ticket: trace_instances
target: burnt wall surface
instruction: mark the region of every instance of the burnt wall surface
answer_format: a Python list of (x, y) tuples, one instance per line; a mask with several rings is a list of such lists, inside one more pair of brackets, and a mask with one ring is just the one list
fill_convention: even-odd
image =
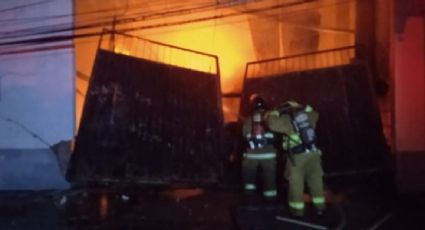
[(76, 183), (107, 180), (134, 183), (212, 183), (217, 181), (222, 174), (221, 137), (221, 131), (223, 126), (218, 76), (113, 53), (99, 49), (88, 90), (79, 132), (67, 175), (68, 180)]
[(368, 71), (364, 64), (354, 64), (342, 66), (266, 77), (245, 79), (241, 102), (241, 115), (246, 117), (249, 112), (248, 102), (250, 94), (257, 93), (264, 97), (271, 108), (287, 100), (295, 100), (303, 104), (310, 104), (321, 114), (317, 125), (318, 143), (323, 151), (323, 165), (326, 173), (380, 168), (386, 166), (388, 162), (389, 152), (382, 130), (379, 114), (369, 82)]

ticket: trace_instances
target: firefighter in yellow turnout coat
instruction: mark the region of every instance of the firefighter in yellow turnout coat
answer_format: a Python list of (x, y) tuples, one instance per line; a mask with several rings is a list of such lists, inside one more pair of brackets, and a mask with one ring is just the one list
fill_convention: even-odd
[(304, 184), (306, 183), (311, 193), (313, 205), (315, 206), (318, 215), (324, 214), (325, 206), (325, 201), (323, 183), (323, 170), (321, 164), (321, 150), (317, 149), (316, 142), (315, 128), (318, 118), (318, 114), (310, 105), (303, 106), (295, 102), (289, 101), (278, 107), (277, 109), (267, 112), (267, 119), (268, 125), (273, 132), (283, 133), (282, 147), (287, 154), (287, 158), (285, 170), (285, 177), (288, 182), (288, 194), (289, 210), (291, 214), (299, 217), (304, 215)]

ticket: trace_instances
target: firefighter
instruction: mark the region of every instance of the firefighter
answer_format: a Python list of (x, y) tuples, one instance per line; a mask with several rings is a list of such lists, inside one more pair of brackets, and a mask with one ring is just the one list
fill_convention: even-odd
[(296, 217), (302, 217), (304, 214), (304, 184), (306, 183), (311, 194), (313, 204), (318, 215), (323, 215), (326, 207), (325, 202), (323, 183), (323, 170), (321, 164), (321, 151), (316, 145), (316, 134), (315, 129), (318, 118), (318, 113), (309, 105), (305, 106), (293, 101), (289, 101), (266, 113), (268, 125), (272, 131), (283, 134), (282, 145), (287, 157), (284, 175), (288, 183), (288, 203), (290, 214)]
[(274, 146), (274, 134), (266, 127), (266, 123), (264, 119), (264, 114), (266, 110), (266, 105), (264, 99), (257, 95), (252, 95), (250, 98), (250, 103), (252, 111), (251, 116), (245, 119), (243, 125), (243, 134), (247, 144), (242, 161), (242, 174), (244, 185), (244, 190), (246, 197), (255, 197), (257, 190), (257, 174), (261, 168), (260, 180), (263, 182), (262, 194), (262, 198), (267, 201), (274, 201), (277, 195), (276, 182), (276, 150)]

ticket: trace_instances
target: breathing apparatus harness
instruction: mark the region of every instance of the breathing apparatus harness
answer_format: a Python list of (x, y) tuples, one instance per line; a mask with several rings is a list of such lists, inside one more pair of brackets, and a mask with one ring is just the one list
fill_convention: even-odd
[(274, 137), (273, 133), (268, 131), (263, 116), (264, 111), (266, 110), (266, 106), (265, 102), (263, 98), (259, 96), (254, 94), (250, 100), (253, 112), (252, 116), (251, 131), (246, 137), (249, 145), (249, 148), (253, 150), (256, 149), (260, 149), (264, 147), (273, 143)]
[(301, 139), (303, 148), (305, 149), (305, 152), (310, 152), (312, 149), (313, 151), (317, 150), (316, 143), (316, 133), (314, 128), (309, 120), (307, 112), (303, 109), (303, 110), (296, 111), (291, 115), (292, 121), (293, 126), (295, 130), (299, 135)]
[[(278, 108), (279, 112), (287, 114), (290, 116), (292, 125), (296, 133), (299, 137), (301, 141), (300, 144), (289, 149), (288, 150), (293, 153), (297, 153), (308, 152), (317, 150), (316, 142), (317, 138), (315, 130), (309, 119), (308, 110), (311, 110), (311, 107), (307, 106), (307, 107), (302, 106), (297, 103), (293, 102), (288, 102)], [(299, 141), (293, 139), (292, 135), (287, 135), (289, 143), (292, 141), (296, 143)]]
[(266, 130), (266, 126), (261, 113), (254, 113), (252, 120), (251, 133), (247, 133), (247, 139), (249, 146), (250, 149), (260, 149), (266, 146), (267, 145), (273, 144), (274, 134)]

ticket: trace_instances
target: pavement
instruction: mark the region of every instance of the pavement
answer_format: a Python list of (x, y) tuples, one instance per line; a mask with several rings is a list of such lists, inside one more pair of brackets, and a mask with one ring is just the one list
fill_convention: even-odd
[(206, 188), (166, 186), (111, 186), (76, 188), (63, 190), (19, 191), (0, 191), (0, 229), (153, 229), (216, 230), (258, 230), (289, 229), (293, 230), (314, 229), (342, 229), (353, 230), (364, 229), (368, 230), (387, 229), (425, 229), (425, 194), (399, 194), (392, 184), (392, 179), (382, 175), (367, 175), (326, 178), (326, 185), (328, 208), (325, 216), (321, 217), (316, 216), (306, 197), (307, 204), (306, 217), (296, 220), (287, 214), (284, 195), (280, 192), (278, 201), (271, 203), (258, 203), (251, 205), (245, 204), (237, 189), (229, 187)]

